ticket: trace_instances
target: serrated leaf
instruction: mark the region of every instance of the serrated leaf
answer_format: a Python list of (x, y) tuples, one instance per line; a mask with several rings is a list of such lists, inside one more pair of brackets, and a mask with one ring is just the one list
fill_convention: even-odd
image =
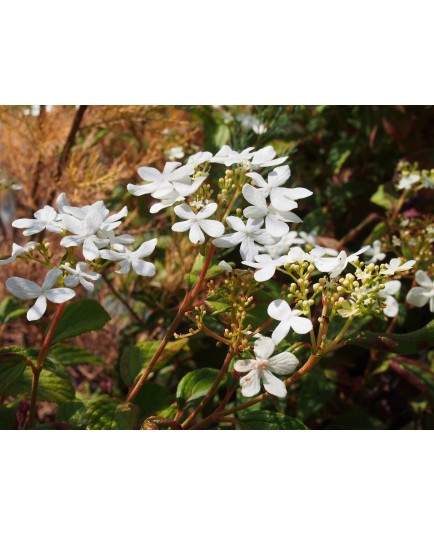
[(84, 364), (99, 365), (105, 365), (100, 357), (84, 349), (73, 346), (59, 344), (50, 349), (49, 356), (56, 360), (64, 366), (75, 366)]
[(178, 405), (182, 407), (186, 404), (201, 397), (205, 396), (213, 384), (219, 374), (218, 370), (210, 368), (201, 368), (187, 373), (181, 380), (178, 385), (176, 395)]
[(57, 414), (56, 418), (58, 422), (63, 423), (67, 423), (73, 426), (74, 428), (81, 429), (86, 427), (87, 418), (86, 417), (87, 409), (85, 403), (81, 401), (72, 401), (58, 406)]
[[(145, 341), (125, 350), (122, 355), (120, 361), (120, 374), (123, 381), (128, 386), (132, 384), (136, 378), (146, 367), (152, 358), (159, 346), (161, 341)], [(181, 339), (180, 340), (169, 342), (161, 355), (154, 368), (154, 372), (160, 369), (164, 366), (176, 355), (187, 346), (189, 340)]]
[(14, 384), (19, 380), (27, 366), (24, 356), (14, 352), (10, 352), (10, 350), (19, 348), (21, 347), (12, 347), (5, 349), (6, 348), (1, 349), (0, 358), (0, 395), (6, 395)]
[[(39, 381), (37, 401), (46, 401), (60, 403), (71, 401), (75, 399), (75, 391), (69, 379), (59, 376), (50, 370), (42, 369)], [(32, 386), (32, 380), (33, 376), (30, 368), (27, 368), (9, 390), (9, 394), (16, 395), (26, 394), (30, 395)]]
[(130, 430), (134, 428), (137, 422), (139, 415), (139, 409), (135, 405), (127, 403), (119, 403), (118, 401), (107, 396), (103, 396), (89, 403), (86, 414), (87, 423), (85, 427), (89, 430)]
[(27, 310), (21, 306), (20, 302), (9, 296), (0, 303), (0, 324), (4, 324), (13, 320), (26, 314)]
[(300, 387), (297, 394), (297, 416), (302, 420), (307, 420), (321, 409), (333, 396), (336, 390), (335, 384), (325, 377), (323, 370), (318, 367), (311, 370), (309, 374), (305, 375), (300, 382)]
[(308, 429), (300, 420), (287, 416), (283, 414), (265, 410), (261, 410), (257, 411), (253, 411), (246, 413), (239, 419), (243, 428), (258, 430), (306, 430)]
[(110, 316), (100, 304), (96, 300), (88, 299), (81, 299), (81, 300), (71, 303), (66, 306), (54, 331), (52, 344), (80, 335), (87, 332), (100, 329), (110, 320)]
[(362, 332), (359, 336), (350, 338), (344, 342), (348, 345), (357, 346), (365, 348), (399, 354), (413, 354), (423, 350), (432, 348), (434, 344), (434, 319), (424, 327), (416, 331), (404, 334), (366, 332)]

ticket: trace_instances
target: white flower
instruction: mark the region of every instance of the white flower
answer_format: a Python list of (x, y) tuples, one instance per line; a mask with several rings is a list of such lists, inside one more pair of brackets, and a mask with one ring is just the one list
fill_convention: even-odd
[(126, 274), (130, 272), (131, 268), (139, 275), (147, 277), (153, 277), (155, 274), (155, 265), (141, 259), (148, 256), (154, 251), (157, 243), (157, 238), (143, 242), (137, 250), (133, 252), (129, 248), (125, 247), (121, 250), (116, 251), (106, 250), (100, 250), (101, 257), (108, 260), (120, 262), (120, 269), (115, 272), (121, 274)]
[(315, 264), (318, 260), (323, 258), (325, 255), (329, 255), (335, 257), (339, 254), (338, 253), (337, 251), (330, 248), (324, 248), (320, 246), (317, 246), (310, 251), (309, 254), (306, 254), (306, 259), (303, 259), (309, 261)]
[(401, 264), (401, 260), (398, 258), (391, 259), (389, 264), (386, 264), (386, 269), (383, 269), (380, 273), (384, 275), (393, 275), (397, 272), (405, 271), (410, 269), (416, 262), (415, 260), (410, 260)]
[(307, 318), (301, 318), (300, 315), (304, 314), (299, 310), (292, 310), (288, 303), (283, 300), (279, 299), (271, 302), (267, 310), (270, 317), (280, 321), (280, 322), (273, 332), (272, 337), (273, 342), (277, 345), (285, 338), (291, 328), (293, 329), (295, 333), (301, 334), (305, 334), (311, 331), (313, 327), (311, 320)]
[[(173, 205), (178, 202), (184, 201), (186, 197), (190, 196), (198, 190), (202, 184), (206, 179), (208, 175), (206, 174), (196, 178), (189, 184), (184, 184), (178, 183), (175, 190), (168, 194), (159, 198), (159, 202), (156, 203), (151, 206), (150, 211), (152, 214), (157, 213), (161, 210)], [(181, 196), (180, 191), (183, 191)]]
[(240, 253), (243, 260), (251, 261), (259, 252), (256, 242), (265, 245), (272, 245), (276, 240), (263, 229), (261, 229), (262, 224), (262, 220), (254, 220), (248, 219), (246, 225), (240, 218), (233, 216), (229, 216), (226, 221), (236, 233), (226, 234), (221, 237), (214, 240), (212, 243), (218, 247), (229, 248), (240, 244)]
[(246, 261), (242, 263), (250, 267), (256, 268), (258, 270), (254, 275), (255, 281), (262, 282), (270, 279), (275, 275), (276, 268), (288, 263), (288, 259), (287, 256), (282, 256), (277, 259), (273, 259), (268, 255), (263, 254), (261, 255), (256, 255), (254, 259), (256, 262)]
[(123, 246), (131, 244), (135, 242), (135, 238), (131, 235), (128, 234), (116, 235), (114, 231), (107, 231), (99, 230), (98, 233), (98, 237), (104, 240), (106, 240), (109, 242), (105, 245), (111, 247), (111, 248), (119, 251), (123, 249)]
[(287, 255), (286, 255), (288, 264), (289, 263), (294, 263), (298, 262), (309, 261), (309, 263), (311, 259), (310, 255), (303, 251), (301, 247), (295, 246), (297, 247), (291, 247), (289, 250)]
[(412, 185), (420, 181), (421, 177), (420, 175), (416, 173), (412, 173), (411, 175), (401, 177), (396, 189), (403, 190), (401, 189), (410, 190)]
[(0, 260), (0, 266), (8, 264), (16, 259), (18, 256), (26, 254), (32, 249), (36, 248), (35, 247), (38, 243), (34, 241), (32, 241), (22, 246), (17, 245), (19, 244), (13, 243), (12, 246), (12, 254), (10, 258)]
[(245, 359), (239, 360), (235, 363), (234, 368), (237, 372), (248, 372), (248, 374), (240, 379), (240, 385), (242, 389), (242, 395), (246, 397), (255, 396), (260, 390), (260, 382), (262, 382), (266, 391), (278, 397), (285, 397), (287, 393), (286, 387), (283, 381), (277, 378), (274, 374), (283, 375), (291, 374), (297, 367), (299, 363), (298, 359), (291, 352), (283, 352), (271, 357), (275, 349), (275, 346), (270, 338), (266, 337), (261, 337), (254, 342), (254, 351), (256, 359)]
[(174, 160), (178, 160), (183, 158), (185, 153), (184, 152), (182, 147), (181, 146), (177, 146), (169, 149), (165, 151), (165, 155), (167, 159), (172, 161)]
[(204, 233), (212, 237), (220, 237), (224, 232), (224, 225), (219, 221), (207, 219), (217, 210), (217, 203), (209, 203), (196, 214), (193, 211), (188, 205), (184, 204), (176, 206), (174, 210), (177, 215), (186, 221), (176, 223), (172, 226), (172, 230), (176, 232), (183, 232), (189, 229), (189, 239), (194, 244), (203, 244), (205, 240), (205, 236)]
[(268, 233), (275, 237), (281, 237), (290, 231), (286, 222), (293, 222), (298, 223), (302, 221), (298, 216), (291, 212), (287, 211), (278, 211), (272, 205), (268, 206), (264, 197), (258, 190), (251, 185), (247, 184), (243, 186), (242, 192), (245, 199), (252, 205), (244, 209), (243, 213), (245, 217), (257, 220), (265, 220), (265, 226)]
[(233, 270), (232, 266), (228, 263), (225, 261), (223, 260), (218, 263), (218, 266), (224, 270), (225, 271), (229, 273), (233, 271)]
[(167, 162), (162, 173), (158, 169), (150, 167), (141, 167), (137, 170), (139, 175), (143, 180), (145, 184), (139, 185), (128, 184), (127, 189), (132, 195), (139, 196), (150, 193), (153, 197), (158, 199), (167, 197), (175, 191), (180, 195), (184, 195), (182, 189), (191, 185), (191, 176), (194, 172), (194, 165), (187, 165), (183, 166), (178, 162)]
[(375, 240), (372, 245), (372, 246), (368, 248), (365, 252), (365, 256), (370, 256), (369, 262), (374, 263), (378, 261), (383, 261), (386, 256), (386, 254), (381, 252), (381, 241), (379, 240)]
[(245, 162), (249, 160), (253, 157), (253, 153), (250, 151), (253, 151), (254, 147), (250, 147), (240, 152), (231, 149), (231, 147), (225, 144), (216, 154), (210, 161), (212, 162), (219, 163), (229, 166), (239, 163)]
[(62, 237), (60, 244), (65, 247), (76, 247), (83, 244), (83, 254), (86, 260), (93, 260), (100, 257), (99, 249), (109, 245), (109, 239), (100, 238), (97, 233), (100, 231), (101, 227), (107, 216), (107, 209), (102, 205), (98, 205), (87, 212), (83, 220), (78, 219), (74, 216), (65, 213), (62, 218), (64, 227), (75, 236)]
[(267, 132), (267, 127), (260, 120), (250, 114), (244, 115), (241, 114), (236, 117), (241, 122), (241, 126), (246, 129), (251, 129), (255, 133), (259, 135), (263, 134)]
[(70, 274), (64, 278), (64, 284), (68, 287), (75, 287), (80, 283), (87, 291), (92, 292), (94, 289), (94, 283), (91, 281), (95, 281), (101, 278), (101, 275), (92, 271), (88, 272), (86, 271), (89, 267), (87, 263), (83, 262), (78, 262), (75, 268), (73, 268), (67, 264), (61, 265), (60, 267)]
[(41, 286), (32, 281), (18, 277), (11, 277), (6, 282), (6, 286), (10, 293), (16, 297), (23, 300), (32, 299), (36, 299), (35, 304), (31, 307), (27, 313), (27, 320), (32, 321), (40, 319), (45, 312), (47, 307), (47, 300), (54, 303), (63, 303), (69, 300), (75, 296), (75, 290), (64, 288), (53, 288), (62, 272), (59, 268), (54, 268), (48, 272), (42, 285)]
[(417, 307), (424, 307), (429, 301), (430, 312), (434, 313), (434, 280), (430, 279), (426, 272), (419, 270), (417, 270), (415, 279), (419, 286), (411, 289), (407, 295), (406, 300), (408, 303)]
[(194, 154), (189, 157), (187, 163), (190, 165), (194, 165), (194, 167), (196, 167), (203, 163), (211, 161), (211, 160), (213, 156), (211, 152), (201, 152), (201, 151)]
[(29, 236), (41, 232), (45, 230), (59, 234), (62, 234), (62, 229), (61, 224), (58, 220), (58, 215), (54, 208), (48, 205), (47, 204), (44, 208), (39, 210), (34, 213), (34, 219), (23, 218), (15, 220), (12, 224), (13, 227), (22, 229), (26, 229), (23, 233), (24, 236)]
[(298, 206), (296, 200), (308, 197), (314, 193), (305, 188), (286, 188), (282, 187), (288, 180), (290, 176), (290, 167), (287, 165), (276, 168), (268, 174), (268, 183), (259, 173), (253, 172), (245, 174), (252, 179), (255, 185), (259, 187), (258, 190), (265, 198), (270, 197), (270, 202), (272, 207), (279, 211), (289, 211)]
[(288, 158), (287, 156), (283, 157), (276, 158), (276, 153), (272, 146), (267, 146), (253, 153), (253, 157), (250, 163), (251, 170), (257, 169), (262, 167), (266, 167), (277, 166), (283, 163)]
[(283, 236), (275, 243), (269, 246), (263, 246), (257, 247), (261, 253), (265, 253), (271, 256), (273, 259), (285, 254), (287, 254), (293, 244), (301, 243), (304, 241), (297, 239), (298, 233), (295, 231), (290, 231)]
[(379, 291), (378, 295), (384, 298), (385, 307), (383, 311), (386, 316), (390, 317), (394, 317), (398, 314), (399, 308), (398, 303), (394, 296), (396, 294), (400, 291), (401, 285), (401, 281), (389, 281), (385, 283), (385, 288)]
[(315, 260), (315, 265), (318, 270), (322, 272), (328, 272), (332, 279), (340, 275), (346, 267), (347, 267), (348, 263), (352, 263), (357, 260), (359, 255), (367, 250), (370, 246), (365, 246), (355, 253), (348, 256), (345, 251), (341, 251), (337, 257), (329, 258), (322, 257)]

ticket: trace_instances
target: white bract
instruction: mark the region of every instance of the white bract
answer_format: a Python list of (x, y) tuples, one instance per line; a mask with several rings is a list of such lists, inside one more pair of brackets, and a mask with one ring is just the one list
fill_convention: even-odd
[(252, 170), (257, 169), (262, 167), (266, 167), (277, 166), (283, 163), (288, 158), (287, 156), (283, 157), (276, 158), (276, 153), (272, 146), (267, 146), (253, 153), (253, 156), (250, 162), (250, 167)]
[(38, 243), (33, 241), (32, 241), (22, 246), (17, 245), (19, 244), (13, 243), (12, 246), (12, 254), (10, 258), (0, 260), (0, 265), (4, 265), (9, 264), (9, 263), (14, 261), (18, 256), (26, 254), (32, 249), (34, 249)]
[(229, 166), (234, 164), (238, 164), (250, 160), (253, 156), (252, 150), (253, 152), (254, 147), (250, 147), (240, 152), (233, 150), (229, 145), (225, 145), (211, 158), (210, 162), (219, 163)]
[(401, 281), (389, 281), (385, 283), (385, 288), (379, 291), (378, 295), (386, 299), (384, 301), (385, 307), (382, 312), (389, 317), (394, 317), (398, 314), (399, 306), (397, 300), (393, 297), (400, 291), (401, 285)]
[(313, 327), (311, 320), (307, 318), (301, 318), (302, 311), (298, 310), (292, 310), (288, 303), (283, 300), (279, 299), (270, 303), (267, 310), (270, 317), (279, 321), (280, 322), (273, 332), (272, 337), (272, 341), (277, 345), (286, 337), (290, 330), (292, 328), (295, 333), (301, 334), (305, 334), (311, 331)]
[(175, 191), (180, 195), (184, 195), (183, 191), (191, 185), (191, 176), (194, 172), (194, 166), (190, 164), (183, 166), (178, 162), (167, 162), (162, 172), (155, 168), (149, 167), (142, 167), (138, 169), (138, 174), (145, 183), (141, 185), (128, 184), (127, 189), (132, 195), (139, 196), (150, 193), (153, 197), (158, 199), (167, 197)]
[(229, 216), (226, 221), (235, 232), (230, 234), (226, 234), (214, 240), (213, 244), (218, 247), (227, 248), (233, 247), (240, 244), (240, 253), (243, 260), (251, 261), (259, 252), (256, 243), (264, 245), (272, 245), (276, 240), (263, 229), (261, 229), (262, 221), (249, 219), (245, 224), (240, 218), (233, 216)]
[(417, 307), (423, 307), (429, 302), (430, 312), (434, 313), (434, 280), (431, 280), (427, 273), (419, 269), (416, 273), (415, 279), (419, 286), (412, 288), (407, 295), (406, 300), (408, 303)]
[(335, 278), (340, 275), (343, 271), (347, 267), (348, 263), (352, 263), (357, 260), (359, 255), (367, 250), (370, 246), (365, 246), (355, 253), (348, 256), (345, 251), (341, 251), (337, 257), (328, 258), (324, 257), (318, 258), (314, 261), (317, 269), (322, 272), (328, 272), (331, 278)]
[(64, 284), (68, 287), (75, 287), (81, 284), (87, 291), (92, 292), (94, 289), (94, 285), (93, 281), (95, 281), (101, 278), (101, 275), (97, 273), (91, 271), (87, 271), (89, 267), (87, 263), (83, 262), (78, 262), (75, 268), (73, 268), (68, 264), (63, 264), (59, 267), (61, 268), (70, 274), (64, 278)]
[(418, 173), (413, 173), (408, 176), (402, 176), (397, 186), (397, 189), (402, 190), (402, 189), (406, 190), (410, 190), (412, 186), (420, 181), (421, 177)]
[(143, 243), (142, 243), (136, 251), (132, 251), (128, 248), (124, 246), (122, 250), (118, 249), (117, 251), (105, 250), (100, 250), (101, 257), (108, 260), (115, 261), (120, 263), (120, 269), (115, 272), (123, 275), (129, 273), (131, 269), (139, 275), (147, 277), (153, 277), (156, 271), (154, 264), (143, 260), (142, 259), (153, 253), (157, 243), (157, 239), (152, 239)]
[(242, 395), (248, 397), (255, 396), (260, 390), (260, 383), (262, 382), (266, 391), (278, 397), (285, 397), (287, 393), (286, 387), (283, 381), (276, 377), (274, 374), (283, 375), (291, 374), (297, 367), (299, 363), (298, 359), (291, 352), (283, 352), (271, 357), (275, 349), (275, 345), (271, 339), (267, 337), (261, 337), (254, 342), (254, 351), (256, 359), (249, 359), (239, 360), (235, 363), (234, 368), (237, 372), (248, 373), (240, 379), (240, 385), (242, 389)]
[[(291, 212), (287, 211), (279, 211), (272, 206), (268, 206), (264, 196), (255, 188), (251, 185), (247, 184), (243, 186), (242, 192), (245, 199), (252, 205), (244, 209), (243, 213), (245, 217), (254, 219), (255, 220), (265, 220), (265, 227), (268, 233), (273, 236), (278, 238), (283, 236), (289, 232), (289, 227), (286, 222), (300, 223), (302, 221), (298, 216)], [(294, 208), (298, 204), (294, 202)]]
[(245, 174), (252, 179), (255, 185), (259, 187), (257, 191), (261, 193), (265, 198), (270, 197), (270, 202), (272, 207), (279, 211), (289, 211), (298, 206), (296, 200), (308, 197), (314, 193), (305, 188), (284, 188), (283, 186), (288, 180), (291, 174), (289, 166), (287, 165), (276, 168), (268, 174), (268, 183), (259, 173), (253, 172)]
[(402, 261), (398, 258), (391, 259), (389, 264), (386, 264), (386, 268), (379, 272), (384, 275), (393, 275), (397, 272), (408, 271), (416, 262), (415, 260), (410, 260), (405, 262), (401, 264)]
[(287, 256), (283, 256), (276, 259), (272, 259), (269, 255), (261, 254), (254, 257), (255, 262), (247, 261), (243, 261), (243, 264), (253, 268), (257, 269), (254, 275), (255, 281), (262, 282), (271, 279), (274, 275), (277, 268), (289, 262)]
[(34, 219), (30, 219), (26, 218), (18, 219), (12, 222), (12, 226), (16, 228), (25, 229), (22, 235), (29, 236), (41, 232), (45, 230), (59, 234), (61, 234), (63, 230), (61, 224), (58, 220), (58, 214), (55, 209), (48, 205), (34, 213)]
[(20, 277), (11, 277), (6, 282), (6, 286), (10, 293), (16, 297), (25, 300), (36, 299), (35, 304), (31, 307), (27, 313), (27, 320), (32, 321), (40, 319), (45, 312), (47, 307), (47, 300), (51, 302), (60, 304), (69, 300), (75, 296), (75, 291), (68, 288), (53, 288), (62, 272), (59, 268), (54, 268), (47, 273), (44, 282), (41, 286), (34, 282)]
[(369, 262), (374, 263), (384, 260), (386, 256), (386, 254), (381, 251), (381, 241), (379, 240), (375, 240), (372, 245), (372, 246), (368, 248), (365, 252), (365, 256), (370, 256)]
[(205, 236), (204, 233), (212, 237), (220, 237), (224, 232), (224, 225), (220, 222), (216, 220), (212, 220), (208, 219), (211, 215), (215, 213), (217, 209), (217, 203), (210, 203), (196, 213), (186, 204), (176, 206), (174, 210), (177, 216), (178, 216), (186, 221), (176, 223), (172, 226), (172, 230), (176, 232), (184, 232), (189, 230), (189, 239), (194, 244), (203, 244), (205, 240)]

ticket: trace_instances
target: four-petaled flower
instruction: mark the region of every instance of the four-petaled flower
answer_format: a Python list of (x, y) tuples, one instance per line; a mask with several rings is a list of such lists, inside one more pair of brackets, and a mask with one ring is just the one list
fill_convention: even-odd
[(68, 287), (75, 287), (81, 284), (87, 291), (92, 292), (94, 289), (94, 283), (91, 281), (95, 281), (101, 278), (100, 274), (90, 271), (86, 271), (89, 267), (87, 263), (83, 262), (78, 262), (75, 268), (73, 268), (68, 264), (62, 264), (60, 267), (64, 270), (70, 274), (64, 278), (64, 284)]
[(299, 317), (303, 314), (301, 310), (292, 310), (288, 303), (283, 300), (279, 299), (270, 303), (267, 310), (270, 317), (279, 321), (279, 325), (274, 330), (272, 336), (272, 341), (277, 345), (285, 338), (291, 328), (292, 328), (295, 333), (301, 334), (305, 334), (311, 331), (313, 327), (311, 319)]
[(139, 275), (147, 277), (153, 277), (156, 271), (154, 264), (143, 260), (142, 259), (153, 253), (157, 243), (157, 239), (153, 239), (143, 242), (136, 251), (132, 251), (128, 248), (124, 246), (123, 248), (116, 251), (106, 250), (101, 250), (100, 253), (102, 258), (114, 261), (120, 262), (120, 269), (115, 272), (121, 274), (126, 274), (130, 272), (131, 268)]
[(63, 230), (61, 224), (58, 220), (58, 214), (55, 209), (48, 205), (34, 213), (34, 219), (30, 219), (26, 218), (18, 219), (11, 223), (14, 228), (26, 229), (23, 233), (24, 236), (29, 236), (41, 232), (45, 230), (59, 234), (61, 234)]
[(17, 245), (19, 244), (13, 243), (12, 246), (12, 254), (10, 258), (0, 260), (0, 265), (4, 265), (8, 264), (16, 259), (18, 256), (26, 254), (32, 249), (34, 249), (38, 243), (33, 241), (32, 241), (22, 246)]
[(430, 312), (434, 313), (434, 280), (431, 280), (427, 273), (419, 269), (416, 273), (415, 279), (419, 286), (412, 288), (407, 295), (406, 300), (408, 303), (417, 307), (424, 307), (429, 301)]
[(333, 257), (329, 258), (323, 257), (318, 258), (314, 261), (317, 269), (322, 272), (328, 272), (331, 278), (335, 278), (341, 274), (346, 267), (347, 267), (348, 263), (352, 263), (357, 260), (359, 255), (366, 251), (370, 246), (365, 246), (353, 254), (349, 255), (344, 251), (341, 251), (337, 257)]
[(191, 184), (191, 176), (194, 172), (194, 165), (187, 165), (183, 166), (178, 162), (167, 162), (162, 172), (155, 168), (149, 167), (142, 167), (138, 169), (138, 174), (145, 183), (141, 185), (128, 184), (127, 189), (132, 195), (139, 196), (146, 194), (150, 194), (155, 198), (163, 198), (171, 194), (175, 191), (182, 195), (181, 189)]
[(6, 286), (10, 293), (16, 297), (23, 300), (32, 299), (36, 299), (35, 304), (27, 311), (27, 320), (32, 321), (40, 319), (45, 312), (47, 307), (47, 300), (51, 302), (60, 304), (72, 299), (75, 295), (75, 291), (69, 288), (53, 288), (62, 273), (61, 269), (55, 268), (47, 272), (44, 282), (41, 286), (34, 282), (20, 277), (11, 277), (6, 282)]
[(261, 193), (265, 198), (270, 197), (270, 202), (272, 207), (279, 211), (289, 211), (297, 207), (296, 200), (308, 197), (314, 193), (306, 188), (287, 188), (283, 187), (290, 177), (290, 167), (287, 165), (276, 168), (268, 174), (268, 182), (258, 173), (254, 172), (246, 173), (253, 181), (255, 185), (259, 187), (257, 191)]
[(254, 342), (254, 351), (256, 359), (246, 359), (238, 360), (234, 366), (235, 371), (243, 373), (248, 373), (240, 379), (240, 385), (242, 389), (242, 395), (246, 397), (255, 396), (260, 390), (260, 382), (262, 382), (266, 391), (278, 397), (285, 397), (287, 393), (286, 387), (283, 381), (276, 377), (274, 374), (283, 375), (291, 374), (297, 367), (299, 363), (298, 359), (291, 352), (283, 352), (271, 357), (275, 349), (275, 345), (271, 339), (267, 337), (261, 337)]
[(254, 275), (255, 280), (259, 282), (267, 281), (273, 277), (277, 268), (283, 265), (288, 263), (288, 256), (282, 256), (276, 259), (272, 259), (269, 255), (261, 254), (254, 257), (255, 262), (247, 261), (243, 261), (243, 264), (253, 268), (256, 268), (257, 270)]
[(176, 232), (183, 232), (189, 230), (189, 239), (194, 244), (203, 244), (205, 240), (205, 236), (204, 233), (212, 237), (220, 237), (224, 232), (224, 225), (220, 222), (216, 220), (212, 220), (208, 219), (211, 215), (215, 213), (218, 205), (215, 203), (210, 203), (202, 208), (198, 213), (194, 213), (192, 209), (186, 204), (176, 206), (174, 210), (175, 214), (186, 221), (176, 223), (172, 226), (172, 230)]
[(252, 261), (259, 252), (256, 243), (264, 245), (269, 245), (274, 244), (276, 240), (263, 229), (261, 229), (262, 221), (249, 219), (245, 224), (240, 218), (233, 216), (229, 216), (226, 221), (235, 232), (230, 234), (226, 234), (214, 240), (212, 243), (218, 247), (229, 248), (240, 244), (240, 253), (243, 260)]
[(406, 271), (410, 269), (416, 262), (415, 260), (411, 260), (407, 261), (402, 264), (400, 258), (391, 259), (389, 264), (386, 264), (386, 268), (379, 272), (384, 275), (393, 275), (397, 272)]

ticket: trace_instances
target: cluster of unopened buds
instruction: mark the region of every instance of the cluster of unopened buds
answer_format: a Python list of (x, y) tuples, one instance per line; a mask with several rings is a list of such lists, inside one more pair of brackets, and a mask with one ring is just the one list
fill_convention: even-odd
[[(276, 346), (283, 342), (290, 331), (302, 335), (310, 333), (313, 340), (312, 308), (321, 294), (329, 318), (336, 315), (348, 319), (367, 314), (395, 316), (399, 308), (394, 296), (399, 291), (400, 283), (389, 278), (411, 268), (414, 262), (393, 259), (387, 264), (377, 264), (386, 258), (376, 242), (352, 254), (318, 246), (316, 233), (296, 233), (288, 225), (302, 221), (293, 211), (298, 208), (298, 201), (313, 194), (306, 188), (287, 186), (291, 173), (288, 165), (283, 165), (287, 157), (278, 157), (271, 146), (255, 151), (252, 147), (238, 153), (225, 145), (214, 155), (208, 152), (200, 152), (189, 157), (187, 163), (167, 162), (162, 172), (152, 167), (142, 167), (137, 171), (143, 182), (139, 184), (128, 184), (127, 189), (134, 196), (150, 195), (156, 202), (149, 208), (152, 215), (168, 208), (180, 219), (171, 226), (175, 233), (188, 232), (189, 240), (203, 251), (205, 246), (226, 250), (238, 247), (243, 265), (254, 270), (254, 279), (260, 283), (271, 279), (277, 271), (287, 274), (291, 282), (281, 299), (271, 301), (268, 307), (269, 317), (278, 322), (269, 339), (258, 332), (253, 348), (255, 359), (239, 359), (235, 364), (235, 371), (248, 373), (240, 379), (244, 396), (253, 396), (260, 390), (260, 380), (268, 392), (277, 396), (286, 395), (285, 384), (273, 375), (290, 375), (298, 365), (298, 360), (293, 353), (286, 351), (273, 355)], [(157, 244), (156, 238), (144, 241), (135, 250), (131, 247), (135, 240), (133, 236), (116, 232), (127, 213), (127, 207), (112, 215), (101, 200), (84, 207), (71, 206), (64, 194), (60, 194), (55, 207), (47, 206), (35, 212), (33, 219), (18, 219), (11, 225), (24, 231), (25, 236), (36, 235), (44, 231), (56, 234), (66, 251), (59, 262), (55, 262), (48, 243), (30, 242), (23, 246), (13, 245), (12, 256), (0, 262), (6, 264), (18, 258), (40, 262), (50, 268), (42, 285), (19, 277), (8, 278), (6, 285), (11, 294), (21, 299), (37, 300), (26, 315), (29, 320), (37, 320), (44, 314), (48, 301), (61, 304), (75, 296), (74, 288), (81, 284), (88, 292), (94, 291), (94, 283), (101, 278), (100, 271), (112, 262), (119, 264), (117, 274), (128, 274), (131, 270), (140, 276), (151, 277), (155, 275), (155, 264), (143, 260), (153, 253)], [(432, 281), (422, 272), (418, 272), (417, 279), (420, 286), (411, 290), (406, 300), (419, 307), (429, 302), (434, 310), (434, 293)], [(214, 200), (209, 176), (212, 165), (224, 165), (226, 170), (219, 182), (220, 191)], [(312, 351), (332, 350), (334, 342), (326, 348), (326, 329), (322, 329), (319, 348), (312, 344)], [(227, 261), (220, 260), (220, 267), (227, 272), (235, 270)], [(359, 260), (362, 253), (371, 257), (368, 265)], [(265, 179), (260, 172), (262, 168), (273, 168)], [(345, 273), (351, 264), (355, 267), (354, 273)], [(239, 338), (245, 335), (250, 326), (246, 326)], [(244, 203), (242, 208), (235, 208), (240, 200)]]

